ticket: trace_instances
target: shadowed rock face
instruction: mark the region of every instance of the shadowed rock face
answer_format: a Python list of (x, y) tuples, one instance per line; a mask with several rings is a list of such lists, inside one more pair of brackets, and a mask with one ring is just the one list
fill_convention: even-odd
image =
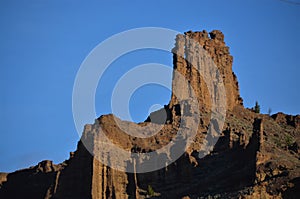
[[(173, 93), (169, 104), (162, 109), (151, 114), (145, 122), (137, 124), (120, 120), (112, 115), (101, 116), (92, 124), (86, 125), (76, 151), (71, 153), (69, 159), (59, 165), (55, 165), (50, 161), (44, 161), (33, 167), (7, 174), (0, 172), (0, 198), (52, 198), (61, 199), (70, 198), (74, 199), (89, 198), (117, 198), (216, 198), (299, 198), (299, 184), (300, 172), (299, 149), (300, 139), (299, 116), (291, 116), (280, 113), (270, 116), (255, 113), (243, 107), (236, 77), (232, 71), (232, 63), (233, 59), (229, 52), (229, 48), (224, 44), (224, 35), (219, 31), (205, 32), (189, 32), (177, 36), (174, 50), (174, 69), (187, 79), (195, 92), (197, 98), (200, 102), (199, 127), (191, 145), (186, 148), (182, 156), (170, 165), (155, 171), (144, 173), (127, 173), (107, 166), (90, 154), (112, 153), (112, 149), (108, 148), (99, 150), (100, 143), (105, 141), (101, 133), (106, 135), (112, 143), (125, 151), (143, 154), (159, 149), (173, 141), (177, 141), (176, 134), (182, 124), (181, 115), (192, 113), (193, 107), (179, 105), (178, 97)], [(203, 158), (199, 158), (202, 152), (201, 147), (208, 132), (211, 115), (210, 109), (212, 100), (221, 100), (210, 98), (206, 83), (199, 72), (200, 67), (206, 64), (206, 60), (201, 60), (197, 54), (199, 47), (205, 50), (216, 65), (224, 83), (226, 94), (226, 107), (227, 113), (225, 123), (221, 131), (221, 136), (211, 152)], [(141, 166), (150, 163), (145, 159), (138, 159), (134, 156), (124, 163), (125, 167), (137, 169)], [(181, 82), (174, 75), (173, 80), (173, 90), (179, 91), (183, 98), (189, 99), (190, 94), (183, 90)], [(172, 151), (159, 154), (157, 161), (168, 163), (173, 156)], [(147, 138), (132, 137), (142, 128), (145, 135), (149, 134), (154, 129), (159, 129), (157, 133)], [(109, 157), (110, 163), (121, 159), (119, 153)], [(125, 132), (130, 128), (131, 136)], [(149, 191), (150, 186), (154, 191)]]

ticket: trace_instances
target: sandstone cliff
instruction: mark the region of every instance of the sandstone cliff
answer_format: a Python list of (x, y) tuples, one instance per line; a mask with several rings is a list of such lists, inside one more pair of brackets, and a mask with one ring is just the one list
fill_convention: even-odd
[[(33, 167), (7, 174), (0, 174), (0, 198), (91, 198), (95, 199), (106, 198), (239, 198), (299, 198), (300, 166), (299, 155), (300, 133), (300, 116), (291, 116), (280, 113), (271, 116), (255, 113), (251, 110), (243, 107), (236, 76), (232, 71), (232, 63), (233, 59), (224, 41), (224, 35), (219, 31), (205, 32), (189, 32), (177, 36), (174, 50), (174, 70), (187, 79), (200, 102), (198, 115), (197, 132), (188, 147), (184, 141), (182, 145), (183, 154), (176, 161), (172, 162), (173, 151), (156, 153), (156, 162), (157, 166), (162, 163), (168, 165), (157, 170), (145, 173), (138, 171), (141, 167), (154, 163), (149, 160), (148, 153), (156, 151), (171, 142), (182, 142), (177, 136), (179, 130), (188, 131), (189, 120), (182, 119), (183, 114), (189, 119), (193, 119), (195, 108), (188, 103), (191, 93), (182, 87), (182, 83), (174, 71), (173, 82), (173, 93), (169, 104), (162, 109), (151, 114), (146, 121), (138, 124), (122, 121), (112, 115), (101, 116), (92, 124), (86, 125), (81, 139), (78, 143), (77, 150), (71, 153), (69, 159), (59, 165), (55, 165), (50, 161), (44, 161)], [(214, 80), (220, 77), (224, 84), (226, 99), (225, 107), (226, 117), (222, 129), (218, 129), (218, 122), (212, 121), (211, 117), (214, 113), (211, 109), (213, 103), (222, 100), (220, 96), (210, 97), (209, 86), (199, 71), (204, 64), (209, 64), (206, 59), (197, 55), (201, 48), (205, 50), (218, 68), (219, 74)], [(222, 134), (210, 152), (203, 157), (203, 145), (211, 129), (216, 129)], [(124, 162), (122, 153), (113, 151), (112, 145), (108, 145), (108, 140), (128, 153), (124, 154), (139, 154), (130, 156)], [(132, 135), (139, 134), (142, 129), (144, 135), (149, 135), (154, 130), (158, 132), (154, 135), (146, 138), (140, 138)], [(125, 172), (116, 168), (119, 164), (133, 172)], [(102, 162), (109, 163), (112, 167), (107, 166)], [(186, 141), (184, 132), (182, 140)], [(188, 100), (182, 103), (181, 99)], [(130, 130), (131, 135), (127, 134)], [(193, 43), (191, 39), (198, 44)]]
[[(174, 54), (173, 62), (174, 64), (174, 69), (177, 71), (189, 80), (200, 102), (205, 107), (209, 107), (211, 100), (207, 88), (207, 83), (199, 72), (203, 66), (209, 64), (205, 57), (206, 56), (198, 56), (201, 52), (199, 48), (203, 48), (208, 54), (208, 55), (214, 62), (218, 68), (219, 75), (222, 77), (226, 91), (227, 109), (232, 110), (237, 105), (241, 105), (243, 102), (240, 96), (238, 82), (236, 77), (232, 70), (233, 57), (230, 55), (229, 50), (224, 41), (224, 36), (222, 32), (215, 30), (208, 34), (206, 31), (198, 32), (193, 32), (191, 31), (187, 32), (183, 35), (177, 35), (176, 44), (173, 50)], [(175, 78), (173, 80), (173, 90), (179, 88), (182, 83)], [(177, 103), (173, 94), (172, 97), (171, 104)]]

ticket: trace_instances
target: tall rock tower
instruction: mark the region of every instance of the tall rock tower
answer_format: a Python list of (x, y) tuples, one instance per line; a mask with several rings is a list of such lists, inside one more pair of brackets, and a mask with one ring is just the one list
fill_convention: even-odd
[[(232, 70), (233, 57), (229, 54), (229, 48), (224, 41), (224, 36), (221, 31), (215, 30), (209, 33), (205, 31), (199, 32), (195, 32), (189, 31), (183, 34), (176, 35), (176, 43), (173, 52), (174, 71), (178, 72), (187, 79), (194, 91), (202, 108), (209, 109), (211, 105), (211, 99), (207, 83), (199, 72), (203, 66), (209, 64), (207, 60), (211, 59), (218, 69), (218, 75), (222, 77), (226, 93), (226, 99), (220, 99), (222, 100), (226, 100), (226, 110), (232, 110), (237, 105), (243, 104), (243, 100), (240, 96), (238, 82), (236, 76)], [(182, 82), (178, 81), (174, 75), (173, 78), (173, 91), (176, 89), (180, 89)], [(170, 103), (171, 107), (178, 103), (174, 94), (173, 95)], [(205, 55), (200, 53), (205, 52)], [(208, 56), (208, 59), (204, 58)], [(182, 88), (182, 92), (184, 92)]]

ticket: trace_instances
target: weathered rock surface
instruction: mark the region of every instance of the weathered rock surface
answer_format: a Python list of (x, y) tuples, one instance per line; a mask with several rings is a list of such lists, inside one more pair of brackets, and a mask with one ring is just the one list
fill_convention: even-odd
[[(199, 123), (196, 134), (190, 146), (183, 145), (184, 154), (171, 164), (158, 170), (146, 173), (132, 172), (123, 172), (108, 166), (100, 161), (100, 156), (106, 157), (106, 163), (120, 162), (124, 167), (133, 168), (136, 172), (141, 165), (149, 164), (148, 160), (134, 156), (122, 162), (123, 154), (113, 151), (112, 145), (101, 146), (109, 140), (116, 146), (129, 153), (134, 152), (142, 156), (161, 148), (169, 143), (178, 141), (176, 136), (179, 129), (187, 127), (191, 123), (185, 123), (181, 116), (185, 113), (190, 118), (194, 111), (192, 107), (180, 102), (179, 98), (188, 100), (191, 94), (183, 88), (178, 78), (173, 77), (173, 90), (177, 90), (177, 95), (173, 94), (169, 104), (162, 109), (151, 114), (145, 122), (137, 124), (120, 120), (112, 115), (101, 116), (92, 124), (86, 125), (76, 151), (71, 153), (69, 159), (59, 165), (55, 165), (50, 161), (42, 161), (37, 166), (7, 174), (0, 172), (0, 198), (35, 198), (74, 199), (91, 198), (95, 199), (151, 198), (294, 198), (300, 197), (300, 172), (299, 149), (300, 139), (299, 116), (291, 116), (280, 113), (271, 116), (259, 114), (243, 107), (236, 77), (232, 71), (232, 63), (233, 59), (229, 52), (229, 48), (224, 44), (224, 35), (219, 31), (205, 32), (189, 32), (177, 36), (174, 51), (174, 69), (188, 80), (200, 103)], [(201, 159), (202, 146), (210, 128), (216, 128), (216, 125), (209, 126), (211, 115), (213, 114), (210, 110), (213, 100), (218, 101), (220, 96), (211, 97), (209, 90), (199, 71), (203, 64), (208, 64), (205, 60), (198, 57), (199, 47), (206, 51), (218, 68), (220, 76), (224, 83), (226, 94), (226, 119), (219, 138), (212, 151)], [(172, 160), (172, 151), (159, 154), (159, 161), (166, 163)], [(145, 138), (141, 138), (135, 135), (152, 136)], [(190, 39), (196, 40), (197, 46)]]
[[(214, 30), (208, 34), (206, 31), (198, 32), (193, 32), (191, 31), (187, 32), (183, 35), (177, 35), (176, 44), (173, 50), (174, 54), (173, 62), (174, 64), (174, 69), (184, 76), (190, 83), (200, 103), (204, 105), (204, 107), (209, 109), (211, 105), (211, 100), (207, 82), (203, 76), (209, 74), (206, 70), (200, 68), (207, 68), (203, 66), (211, 64), (205, 59), (206, 55), (198, 56), (203, 52), (199, 49), (204, 49), (207, 54), (214, 62), (219, 71), (218, 75), (222, 77), (226, 92), (227, 109), (232, 110), (237, 105), (241, 105), (243, 102), (240, 96), (238, 82), (236, 77), (232, 70), (233, 57), (229, 54), (229, 47), (225, 45), (223, 33), (217, 30)], [(182, 93), (186, 92), (181, 86), (183, 81), (177, 81), (176, 76), (173, 80), (173, 90), (177, 89)], [(176, 96), (172, 95), (171, 105), (176, 104)]]
[(296, 128), (299, 128), (300, 126), (300, 115), (293, 116), (291, 115), (287, 115), (283, 113), (279, 112), (279, 113), (272, 115), (272, 118), (278, 123), (282, 125), (288, 125), (292, 126)]

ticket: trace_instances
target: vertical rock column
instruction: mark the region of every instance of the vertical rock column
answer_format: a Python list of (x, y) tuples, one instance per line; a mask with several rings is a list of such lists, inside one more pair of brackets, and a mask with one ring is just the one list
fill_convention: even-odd
[(257, 118), (255, 118), (254, 125), (253, 124), (254, 128), (253, 130), (256, 135), (258, 139), (258, 152), (262, 152), (264, 148), (264, 139), (263, 130), (264, 132), (263, 123), (263, 119)]
[[(98, 148), (98, 144), (103, 141), (101, 137), (99, 131), (103, 130), (99, 126), (98, 121), (93, 125), (87, 125), (83, 134), (83, 137), (85, 137), (91, 141), (90, 147), (93, 149), (94, 156), (93, 157), (92, 164), (91, 191), (92, 199), (116, 199), (120, 198), (125, 199), (129, 197), (127, 192), (128, 178), (127, 173), (112, 168), (104, 164), (95, 157), (97, 157), (96, 153), (101, 153)], [(108, 155), (109, 161), (113, 158), (118, 158), (111, 155)], [(89, 141), (86, 141), (87, 145)]]
[[(210, 108), (211, 102), (210, 95), (205, 81), (199, 72), (201, 65), (209, 65), (204, 55), (200, 54), (201, 52), (200, 48), (205, 49), (207, 53), (216, 65), (220, 73), (218, 74), (222, 76), (226, 92), (226, 98), (227, 110), (232, 110), (237, 105), (242, 103), (242, 98), (240, 97), (238, 83), (235, 75), (232, 71), (232, 65), (233, 59), (229, 52), (229, 47), (227, 47), (224, 41), (224, 36), (222, 32), (215, 30), (208, 34), (206, 31), (198, 32), (187, 32), (183, 35), (179, 34), (176, 38), (176, 43), (173, 52), (173, 59), (174, 69), (188, 81), (193, 89), (202, 107), (207, 110)], [(175, 94), (182, 99), (187, 99), (190, 95), (189, 91), (183, 88), (183, 82), (180, 82), (174, 71), (172, 86), (173, 92), (170, 104), (170, 108), (174, 107), (178, 102)], [(196, 42), (200, 45), (195, 45)]]
[(265, 163), (267, 158), (264, 154), (264, 144), (263, 125), (263, 119), (255, 118), (254, 125), (254, 132), (257, 138), (258, 145), (256, 155), (256, 182), (260, 182), (264, 180), (266, 175), (265, 174), (263, 171), (263, 163)]

